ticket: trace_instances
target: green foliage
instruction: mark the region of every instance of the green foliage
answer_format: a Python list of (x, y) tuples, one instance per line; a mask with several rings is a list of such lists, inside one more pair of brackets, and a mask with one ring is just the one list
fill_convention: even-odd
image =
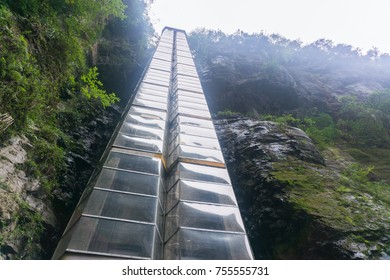
[(223, 111), (219, 111), (217, 114), (217, 116), (222, 118), (225, 117), (229, 117), (241, 115), (240, 114), (239, 112), (236, 112), (226, 109)]
[[(28, 173), (33, 176), (40, 179), (43, 189), (49, 194), (57, 185), (60, 178), (63, 174), (65, 170), (64, 153), (63, 149), (57, 146), (56, 142), (53, 143), (48, 141), (47, 139), (38, 139), (33, 142), (33, 148), (28, 155), (28, 159), (25, 163), (25, 168)], [(56, 136), (48, 136), (48, 138), (54, 137)]]
[(355, 146), (363, 146), (390, 147), (390, 129), (389, 125), (390, 117), (388, 113), (388, 104), (390, 104), (390, 95), (389, 90), (371, 95), (368, 100), (361, 102), (357, 101), (355, 97), (348, 96), (342, 99), (341, 98), (342, 106), (339, 113), (339, 119), (337, 123), (337, 127), (341, 132), (341, 139)]
[(261, 115), (259, 118), (259, 119), (268, 121), (272, 121), (280, 124), (294, 126), (298, 126), (302, 124), (302, 120), (294, 117), (293, 118), (292, 114), (278, 115), (274, 115), (269, 114), (265, 115)]
[(90, 68), (87, 74), (81, 76), (81, 80), (82, 80), (84, 84), (81, 88), (81, 93), (87, 97), (88, 99), (92, 98), (100, 100), (101, 103), (104, 108), (113, 104), (119, 101), (119, 99), (114, 93), (108, 94), (107, 93), (103, 88), (103, 84), (102, 83), (98, 78), (97, 66), (92, 68)]
[(29, 114), (34, 114), (42, 108), (46, 95), (48, 81), (42, 75), (33, 58), (29, 53), (28, 44), (25, 38), (15, 27), (16, 21), (11, 12), (4, 7), (0, 7), (0, 35), (0, 43), (1, 41), (0, 53), (0, 111), (8, 113), (14, 120), (14, 126), (18, 129), (23, 128)]
[(344, 176), (346, 176), (354, 182), (359, 183), (366, 183), (368, 182), (368, 178), (367, 176), (373, 169), (373, 167), (369, 167), (365, 168), (356, 163), (349, 165), (343, 173)]
[(320, 113), (311, 117), (297, 118), (291, 114), (279, 115), (273, 115), (269, 114), (260, 116), (259, 119), (263, 120), (272, 121), (283, 125), (287, 125), (291, 126), (298, 127), (304, 130), (313, 141), (317, 144), (320, 149), (324, 149), (330, 145), (334, 144), (334, 143), (339, 135), (339, 132), (334, 123), (332, 116), (326, 113)]
[(324, 149), (329, 146), (334, 144), (339, 136), (339, 130), (337, 129), (332, 117), (326, 113), (319, 113), (319, 114), (310, 118), (305, 118), (305, 125), (302, 127), (311, 139), (313, 139), (320, 149)]
[(353, 163), (346, 168), (342, 174), (344, 177), (342, 178), (343, 182), (347, 184), (349, 187), (361, 190), (371, 195), (376, 199), (384, 202), (390, 205), (390, 185), (382, 181), (371, 181), (368, 176), (374, 171), (374, 167), (372, 166), (365, 167), (357, 163)]

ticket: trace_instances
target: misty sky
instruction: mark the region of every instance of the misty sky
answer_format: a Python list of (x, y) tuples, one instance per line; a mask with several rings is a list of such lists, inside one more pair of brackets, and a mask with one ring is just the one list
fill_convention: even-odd
[(151, 7), (150, 15), (156, 31), (160, 33), (164, 25), (183, 29), (189, 32), (198, 27), (205, 27), (209, 29), (219, 29), (227, 33), (233, 33), (239, 29), (249, 33), (259, 32), (263, 31), (268, 34), (277, 33), (289, 39), (299, 39), (306, 43), (310, 43), (321, 38), (331, 39), (334, 43), (345, 43), (362, 49), (366, 51), (374, 46), (379, 48), (381, 52), (390, 53), (390, 0), (262, 0), (155, 0)]

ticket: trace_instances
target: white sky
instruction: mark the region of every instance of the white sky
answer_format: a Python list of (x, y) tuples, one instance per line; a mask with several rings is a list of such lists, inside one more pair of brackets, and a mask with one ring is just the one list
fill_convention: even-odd
[(299, 39), (307, 44), (322, 38), (330, 39), (335, 43), (345, 43), (362, 49), (366, 51), (375, 46), (382, 52), (390, 53), (390, 0), (262, 0), (155, 0), (151, 7), (150, 17), (158, 34), (166, 26), (184, 29), (188, 33), (198, 27), (205, 27), (209, 29), (219, 29), (230, 34), (240, 29), (247, 33), (264, 32), (268, 34), (277, 33), (289, 39)]

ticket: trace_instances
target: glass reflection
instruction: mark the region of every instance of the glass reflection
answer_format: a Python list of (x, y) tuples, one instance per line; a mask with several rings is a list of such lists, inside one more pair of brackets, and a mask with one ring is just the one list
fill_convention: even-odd
[(191, 136), (183, 134), (178, 134), (175, 138), (169, 145), (169, 153), (170, 153), (179, 145), (183, 145), (187, 146), (203, 148), (215, 150), (220, 150), (220, 148), (218, 140), (216, 139), (207, 138), (195, 136)]
[(188, 260), (193, 259), (206, 260), (204, 259), (213, 260), (223, 260), (227, 259), (246, 260), (253, 259), (249, 243), (245, 235), (241, 234), (218, 233), (214, 232), (208, 232), (185, 229), (181, 229), (174, 237), (169, 240), (165, 247), (164, 252), (165, 259), (177, 259)]
[(142, 107), (134, 106), (132, 106), (129, 111), (129, 115), (138, 115), (146, 119), (153, 119), (166, 121), (166, 112), (158, 111), (159, 110), (154, 110)]
[(163, 146), (163, 142), (159, 140), (149, 139), (134, 137), (127, 135), (126, 135), (119, 133), (113, 144), (114, 146), (137, 150), (146, 151), (157, 153), (162, 153)]
[(154, 128), (146, 127), (142, 125), (137, 125), (129, 123), (124, 123), (120, 129), (120, 133), (128, 135), (133, 136), (151, 139), (162, 140), (164, 139), (164, 132), (165, 131), (160, 128)]
[(159, 174), (161, 166), (161, 160), (157, 158), (144, 156), (135, 155), (124, 153), (111, 151), (104, 165), (104, 166), (109, 167), (120, 169), (140, 172), (144, 173), (155, 174)]
[(232, 207), (213, 205), (201, 204), (184, 202), (180, 202), (177, 206), (168, 213), (166, 220), (166, 239), (168, 239), (176, 232), (178, 228), (189, 228), (218, 231), (226, 231), (240, 233), (245, 233), (244, 227), (238, 208)]
[[(75, 226), (75, 230), (73, 234), (68, 248), (76, 250), (102, 253), (127, 256), (147, 258), (151, 258), (154, 233), (154, 225), (141, 224), (101, 219), (86, 217), (82, 217)], [(138, 234), (128, 234), (132, 232)]]
[(120, 191), (150, 195), (156, 196), (158, 192), (162, 187), (162, 184), (159, 177), (152, 175), (137, 173), (126, 171), (103, 168), (97, 181), (95, 187), (96, 188), (110, 189)]
[(178, 158), (183, 160), (186, 159), (194, 160), (190, 162), (201, 164), (207, 164), (206, 162), (214, 163), (218, 163), (218, 166), (224, 167), (224, 161), (223, 156), (221, 152), (217, 150), (208, 149), (186, 146), (178, 145), (168, 157), (168, 166), (174, 163)]
[(175, 125), (170, 131), (171, 136), (172, 134), (172, 141), (178, 134), (191, 135), (208, 138), (217, 139), (217, 136), (214, 130), (206, 128), (190, 126), (186, 125)]
[(137, 105), (150, 108), (158, 109), (163, 110), (167, 110), (167, 103), (162, 103), (156, 102), (149, 100), (145, 100), (136, 97), (133, 102), (134, 105)]
[(195, 181), (179, 180), (172, 189), (168, 192), (167, 197), (167, 211), (171, 210), (179, 201), (188, 201), (205, 203), (221, 205), (226, 205), (237, 206), (237, 204), (233, 190), (229, 185), (222, 185)]
[(196, 181), (209, 182), (213, 183), (226, 184), (231, 185), (230, 179), (226, 169), (224, 168), (213, 167), (201, 165), (186, 163), (178, 163), (174, 168), (172, 172), (170, 177), (168, 177), (168, 185), (170, 189), (179, 179), (186, 179)]
[(157, 207), (157, 198), (139, 195), (127, 194), (95, 189), (92, 193), (84, 210), (84, 214), (129, 220), (146, 222), (151, 223), (155, 222)]
[(150, 116), (138, 115), (134, 115), (130, 114), (126, 116), (125, 123), (135, 124), (140, 125), (147, 127), (165, 129), (165, 121), (157, 119), (152, 119), (148, 117)]

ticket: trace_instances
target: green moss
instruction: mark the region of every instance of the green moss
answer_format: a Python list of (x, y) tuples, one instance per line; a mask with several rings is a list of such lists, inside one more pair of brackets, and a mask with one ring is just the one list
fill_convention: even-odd
[[(273, 164), (274, 171), (272, 173), (273, 178), (285, 185), (285, 191), (288, 195), (289, 200), (296, 209), (303, 210), (309, 214), (318, 218), (325, 224), (333, 228), (344, 231), (348, 231), (377, 228), (378, 229), (383, 228), (385, 224), (390, 222), (390, 204), (387, 198), (387, 191), (390, 189), (388, 185), (380, 185), (380, 183), (368, 182), (367, 175), (370, 171), (355, 164), (351, 165), (341, 175), (339, 170), (334, 170), (321, 166), (290, 158), (288, 161), (278, 162)], [(375, 196), (373, 186), (377, 186), (377, 193)]]

